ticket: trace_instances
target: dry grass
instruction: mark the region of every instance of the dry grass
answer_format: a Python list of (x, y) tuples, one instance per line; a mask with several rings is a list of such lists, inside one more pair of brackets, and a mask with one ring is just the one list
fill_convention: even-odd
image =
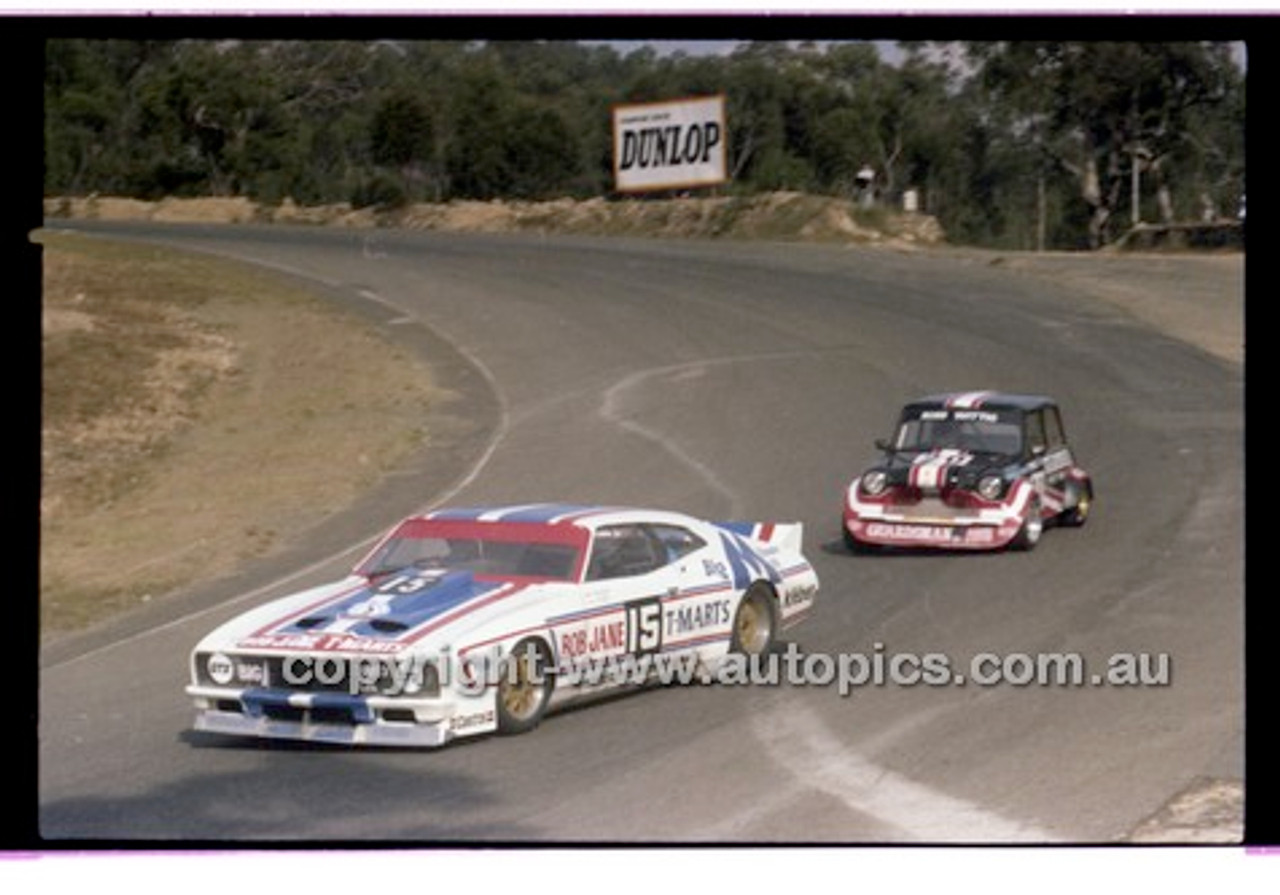
[(320, 517), (344, 507), (428, 436), (420, 424), (434, 398), (429, 372), (421, 362), (385, 345), (371, 330), (309, 296), (285, 279), (227, 262), (154, 249), (43, 233), (45, 252), (40, 589), (42, 631), (47, 635), (85, 625), (189, 583), (224, 573), (246, 558), (265, 554)]

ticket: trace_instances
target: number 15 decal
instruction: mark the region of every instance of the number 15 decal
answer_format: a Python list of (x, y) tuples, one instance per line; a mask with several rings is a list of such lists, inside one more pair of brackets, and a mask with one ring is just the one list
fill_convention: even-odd
[(662, 646), (662, 611), (660, 602), (656, 597), (628, 602), (625, 607), (627, 626), (627, 651), (633, 654), (657, 652)]

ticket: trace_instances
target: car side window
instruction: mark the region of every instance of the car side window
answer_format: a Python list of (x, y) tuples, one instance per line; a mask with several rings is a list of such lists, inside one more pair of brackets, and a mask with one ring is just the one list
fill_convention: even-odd
[(614, 526), (604, 526), (596, 531), (586, 577), (590, 581), (630, 577), (646, 574), (668, 564), (667, 552), (662, 542), (642, 525), (626, 524)]
[(896, 439), (893, 443), (896, 448), (903, 449), (918, 445), (920, 442), (920, 429), (921, 425), (919, 420), (910, 420), (902, 423), (898, 431)]
[(1046, 448), (1046, 438), (1043, 414), (1039, 410), (1026, 414), (1024, 421), (1024, 426), (1026, 433), (1026, 445), (1029, 456), (1037, 456), (1043, 454)]
[(674, 562), (702, 548), (706, 542), (694, 533), (682, 527), (673, 525), (654, 525), (649, 528), (666, 551), (667, 563)]
[(1044, 410), (1044, 418), (1046, 442), (1049, 450), (1054, 450), (1065, 446), (1066, 440), (1062, 427), (1059, 411), (1056, 407), (1049, 407)]

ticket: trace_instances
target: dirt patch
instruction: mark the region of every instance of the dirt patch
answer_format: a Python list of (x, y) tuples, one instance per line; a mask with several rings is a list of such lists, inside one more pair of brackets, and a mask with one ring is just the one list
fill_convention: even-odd
[(1129, 842), (1145, 844), (1236, 844), (1243, 842), (1244, 790), (1242, 780), (1203, 779), (1197, 781), (1172, 799), (1156, 813), (1141, 823), (1128, 838)]
[(387, 346), (375, 333), (302, 292), (287, 280), (224, 261), (55, 234), (41, 234), (45, 256), (40, 580), (42, 632), (46, 637), (85, 625), (190, 583), (223, 574), (246, 559), (271, 552), (327, 514), (343, 508), (430, 436), (420, 423), (440, 396), (423, 361)]
[(1018, 273), (1048, 279), (1127, 312), (1147, 325), (1189, 343), (1233, 364), (1243, 364), (1245, 345), (1245, 296), (1244, 255), (1236, 252), (1180, 253), (1176, 254), (1104, 252), (1100, 253), (1057, 253), (991, 254), (990, 263)]

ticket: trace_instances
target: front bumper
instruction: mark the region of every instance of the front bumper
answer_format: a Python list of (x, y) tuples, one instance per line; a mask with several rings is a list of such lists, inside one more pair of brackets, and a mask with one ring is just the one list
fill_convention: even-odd
[(351, 745), (437, 747), (462, 734), (471, 735), (496, 730), (496, 715), (490, 702), (463, 709), (439, 698), (416, 700), (400, 698), (354, 696), (331, 693), (303, 693), (281, 690), (224, 688), (193, 685), (185, 689), (195, 702), (194, 730), (239, 736)]
[(857, 542), (879, 546), (979, 550), (993, 550), (1009, 546), (1022, 527), (1027, 506), (1025, 490), (1019, 489), (1005, 502), (982, 508), (960, 509), (948, 506), (935, 496), (907, 505), (860, 499), (855, 485), (850, 490), (843, 516), (844, 529)]
[(1016, 535), (1020, 525), (996, 525), (970, 520), (949, 520), (945, 522), (894, 521), (846, 516), (845, 526), (851, 536), (858, 542), (883, 546), (936, 548), (945, 549), (998, 549), (1008, 545)]

